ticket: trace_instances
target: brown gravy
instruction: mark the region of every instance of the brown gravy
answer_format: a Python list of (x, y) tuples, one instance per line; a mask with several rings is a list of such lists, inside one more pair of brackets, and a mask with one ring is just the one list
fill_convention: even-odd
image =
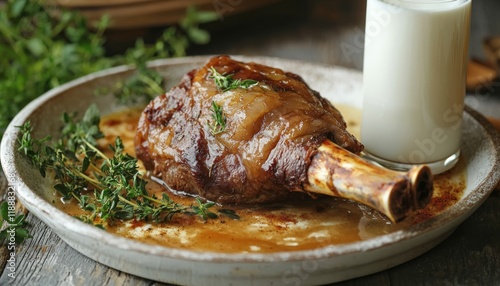
[[(269, 205), (258, 205), (250, 207), (223, 207), (234, 209), (242, 219), (238, 220), (222, 217), (204, 222), (192, 216), (184, 215), (176, 215), (172, 221), (158, 224), (135, 221), (115, 221), (106, 225), (107, 231), (126, 237), (153, 244), (190, 250), (229, 253), (266, 253), (314, 249), (323, 246), (356, 242), (393, 232), (424, 221), (441, 212), (459, 200), (466, 186), (466, 165), (463, 158), (453, 170), (435, 177), (435, 193), (429, 207), (415, 213), (399, 224), (392, 223), (382, 215), (372, 209), (348, 200), (336, 198), (304, 201), (293, 203)], [(103, 147), (113, 142), (116, 136), (121, 136), (128, 154), (134, 155), (134, 135), (138, 119), (142, 110), (130, 109), (104, 117), (101, 123), (101, 127), (106, 136), (102, 143)], [(360, 123), (360, 111), (349, 107), (337, 106), (348, 124), (350, 132), (357, 136)], [(74, 201), (63, 203), (59, 200), (55, 200), (58, 207), (71, 215), (80, 215), (85, 214)], [(169, 193), (170, 198), (185, 205), (194, 204), (194, 198)], [(148, 181), (148, 190), (153, 193), (164, 193), (166, 189), (152, 179)], [(214, 210), (222, 207), (217, 205)]]

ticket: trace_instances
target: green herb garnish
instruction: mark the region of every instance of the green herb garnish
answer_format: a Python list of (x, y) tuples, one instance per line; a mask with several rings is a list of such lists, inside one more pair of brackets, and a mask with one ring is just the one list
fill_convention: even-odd
[[(259, 83), (257, 81), (250, 79), (234, 79), (232, 74), (227, 75), (223, 75), (218, 72), (214, 67), (210, 67), (211, 74), (210, 78), (213, 78), (217, 88), (223, 92), (225, 92), (233, 89), (242, 88), (247, 89)], [(212, 134), (215, 135), (221, 133), (225, 130), (226, 126), (226, 118), (223, 111), (221, 106), (212, 101), (212, 105), (211, 107), (213, 123), (208, 123), (210, 129)]]
[(212, 105), (211, 107), (213, 123), (208, 123), (211, 133), (214, 135), (221, 133), (225, 130), (226, 126), (226, 118), (223, 111), (222, 106), (221, 106), (214, 102), (216, 101), (212, 101)]
[(210, 67), (211, 74), (210, 78), (213, 78), (216, 85), (218, 89), (224, 92), (234, 89), (240, 88), (244, 88), (246, 89), (258, 84), (258, 81), (257, 81), (250, 79), (243, 79), (245, 80), (238, 79), (234, 79), (232, 74), (227, 75), (223, 75), (218, 72), (214, 67)]
[(146, 189), (146, 181), (142, 178), (137, 166), (137, 159), (125, 153), (121, 138), (117, 137), (113, 145), (108, 146), (114, 155), (107, 157), (97, 146), (97, 140), (104, 136), (99, 129), (99, 110), (93, 105), (85, 113), (81, 121), (75, 121), (75, 115), (63, 114), (63, 121), (64, 125), (62, 135), (52, 147), (48, 145), (49, 141), (48, 137), (41, 139), (33, 139), (31, 135), (32, 128), (29, 122), (20, 127), (21, 134), (19, 151), (25, 154), (38, 169), (44, 178), (47, 174), (53, 175), (54, 187), (62, 196), (65, 200), (75, 199), (83, 210), (88, 211), (89, 215), (78, 217), (83, 221), (102, 227), (100, 223), (111, 219), (124, 220), (134, 219), (139, 220), (168, 221), (176, 214), (180, 213), (199, 216), (203, 221), (218, 216), (209, 210), (215, 204), (211, 202), (204, 203), (199, 199), (195, 200), (197, 205), (185, 206), (172, 201), (165, 192), (160, 199), (149, 194)]
[(234, 210), (228, 209), (220, 209), (219, 212), (221, 215), (226, 216), (230, 218), (235, 220), (239, 220), (240, 218), (240, 217)]
[(167, 27), (159, 38), (151, 44), (138, 39), (132, 48), (112, 51), (106, 49), (105, 31), (112, 21), (109, 17), (104, 17), (90, 28), (84, 16), (77, 11), (64, 9), (58, 5), (52, 5), (47, 1), (25, 0), (6, 0), (0, 5), (0, 136), (14, 116), (28, 103), (40, 95), (51, 89), (76, 78), (114, 66), (126, 64), (134, 65), (137, 69), (129, 78), (110, 86), (101, 92), (116, 94), (121, 102), (132, 103), (145, 101), (164, 92), (163, 77), (153, 69), (147, 67), (147, 61), (163, 58), (184, 56), (192, 43), (205, 45), (210, 39), (208, 32), (199, 28), (199, 24), (217, 20), (217, 13), (200, 11), (192, 7), (187, 10), (185, 16), (178, 25)]
[[(9, 205), (7, 201), (3, 201), (0, 206), (0, 227), (3, 226), (5, 227), (0, 231), (0, 241), (9, 238), (8, 248), (9, 250), (17, 244), (22, 243), (26, 239), (32, 237), (26, 228), (25, 216), (21, 214), (22, 215), (9, 214), (13, 211), (9, 209)], [(14, 241), (12, 242), (9, 237), (14, 237)], [(4, 226), (4, 222), (6, 223)]]

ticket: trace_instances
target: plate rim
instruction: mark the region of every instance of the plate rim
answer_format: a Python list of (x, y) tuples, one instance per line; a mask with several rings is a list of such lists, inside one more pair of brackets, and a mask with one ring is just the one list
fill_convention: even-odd
[[(486, 199), (500, 180), (500, 172), (494, 172), (495, 168), (479, 183), (476, 189), (442, 213), (422, 223), (411, 226), (406, 229), (358, 242), (325, 246), (310, 250), (288, 251), (269, 253), (227, 253), (189, 250), (149, 244), (116, 235), (87, 224), (69, 215), (52, 205), (29, 188), (19, 176), (14, 164), (14, 155), (7, 152), (15, 149), (15, 144), (8, 139), (16, 139), (18, 132), (16, 127), (23, 123), (36, 108), (62, 92), (98, 78), (117, 75), (134, 69), (129, 65), (124, 65), (96, 72), (74, 80), (50, 90), (31, 102), (17, 114), (6, 129), (0, 147), (0, 161), (9, 183), (13, 187), (22, 203), (31, 211), (29, 207), (47, 207), (51, 212), (45, 211), (46, 217), (38, 217), (55, 230), (46, 220), (50, 218), (57, 223), (67, 223), (66, 229), (92, 239), (99, 239), (105, 244), (125, 250), (174, 259), (184, 259), (202, 262), (208, 261), (227, 262), (278, 262), (301, 261), (305, 259), (319, 259), (375, 250), (386, 245), (393, 244), (433, 232), (442, 225), (460, 219), (459, 224), (473, 213)], [(470, 107), (465, 105), (465, 113), (478, 122), (493, 143), (495, 160), (494, 165), (500, 165), (500, 136), (484, 116)], [(284, 58), (261, 56), (246, 56), (230, 55), (234, 58), (253, 61), (264, 60), (296, 63), (310, 66), (341, 70), (345, 72), (362, 73), (347, 68)], [(192, 56), (188, 57), (155, 60), (149, 63), (150, 67), (169, 66), (180, 64), (192, 64), (208, 60), (212, 56)], [(466, 217), (460, 218), (464, 207), (469, 213)], [(32, 198), (28, 199), (25, 192), (31, 192)], [(466, 207), (471, 203), (473, 208)]]

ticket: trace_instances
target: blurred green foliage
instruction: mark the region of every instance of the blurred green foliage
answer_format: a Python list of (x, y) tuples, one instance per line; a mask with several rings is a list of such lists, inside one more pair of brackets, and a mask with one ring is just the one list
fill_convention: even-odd
[(106, 40), (104, 33), (110, 22), (109, 17), (103, 17), (94, 29), (89, 29), (85, 18), (77, 12), (62, 9), (58, 6), (45, 4), (34, 0), (8, 0), (0, 10), (0, 135), (11, 120), (26, 104), (47, 91), (64, 83), (87, 74), (117, 65), (128, 64), (135, 64), (138, 70), (128, 81), (117, 83), (112, 91), (123, 101), (137, 101), (139, 97), (153, 98), (163, 87), (163, 80), (160, 75), (146, 66), (146, 62), (153, 59), (185, 56), (190, 43), (203, 44), (211, 40), (208, 32), (199, 28), (199, 24), (216, 20), (216, 13), (199, 11), (193, 8), (189, 8), (184, 19), (176, 26), (167, 27), (162, 35), (155, 43), (147, 45), (142, 39), (138, 39), (135, 45), (122, 54), (110, 56), (106, 55), (104, 44)]

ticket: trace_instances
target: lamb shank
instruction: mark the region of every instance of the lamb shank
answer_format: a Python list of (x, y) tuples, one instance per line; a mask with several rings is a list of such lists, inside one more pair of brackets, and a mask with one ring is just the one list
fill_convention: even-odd
[[(363, 145), (352, 135), (346, 131), (346, 125), (340, 113), (331, 103), (309, 87), (301, 77), (293, 73), (255, 63), (239, 62), (227, 56), (212, 57), (202, 68), (188, 72), (179, 84), (166, 93), (152, 100), (142, 113), (135, 138), (136, 154), (151, 174), (160, 178), (172, 189), (198, 196), (222, 204), (251, 204), (298, 200), (311, 196), (331, 195), (352, 199), (376, 209), (393, 221), (401, 221), (410, 211), (427, 206), (432, 194), (432, 176), (426, 166), (418, 166), (406, 173), (393, 171), (373, 165), (358, 156), (363, 151)], [(221, 81), (232, 85), (221, 87)]]

